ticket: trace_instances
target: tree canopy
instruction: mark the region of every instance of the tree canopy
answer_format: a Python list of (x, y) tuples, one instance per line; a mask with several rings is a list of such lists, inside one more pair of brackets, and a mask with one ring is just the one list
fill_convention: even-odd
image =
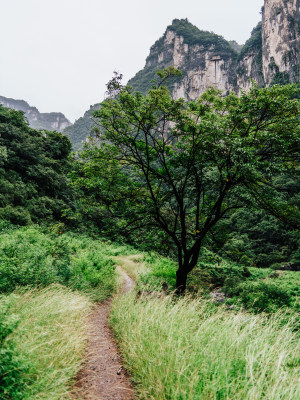
[(43, 220), (51, 221), (61, 219), (63, 209), (72, 207), (73, 197), (72, 189), (68, 185), (66, 175), (69, 165), (68, 157), (71, 150), (71, 144), (67, 137), (57, 132), (39, 131), (30, 128), (22, 112), (6, 108), (0, 105), (0, 182), (1, 186), (0, 201), (0, 218), (8, 220), (16, 224), (25, 225), (31, 222), (39, 222)]
[[(184, 291), (187, 275), (195, 266), (205, 239), (217, 224), (229, 214), (242, 207), (262, 208), (294, 226), (298, 225), (299, 213), (296, 207), (286, 201), (283, 187), (274, 184), (274, 177), (283, 173), (299, 173), (299, 120), (300, 102), (296, 98), (298, 89), (293, 85), (260, 89), (255, 85), (240, 97), (232, 93), (225, 97), (218, 90), (211, 88), (195, 101), (187, 102), (173, 99), (165, 86), (166, 79), (180, 73), (172, 67), (158, 73), (158, 80), (147, 94), (134, 93), (130, 87), (123, 86), (116, 75), (107, 87), (113, 87), (113, 92), (94, 114), (101, 126), (101, 143), (99, 151), (104, 151), (118, 169), (118, 176), (128, 183), (122, 187), (130, 187), (132, 199), (128, 208), (126, 219), (129, 226), (157, 226), (176, 245), (178, 261), (177, 286), (179, 292)], [(110, 210), (113, 214), (114, 196), (110, 196), (109, 205)], [(88, 179), (83, 185), (91, 185)]]

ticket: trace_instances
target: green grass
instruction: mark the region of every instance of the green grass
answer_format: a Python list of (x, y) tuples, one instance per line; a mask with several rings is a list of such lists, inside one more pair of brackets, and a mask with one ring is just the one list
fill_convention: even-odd
[(0, 398), (4, 400), (12, 399), (17, 400), (65, 400), (69, 398), (70, 385), (81, 364), (85, 340), (84, 326), (92, 304), (87, 297), (60, 285), (56, 284), (40, 290), (36, 289), (16, 292), (8, 296), (0, 297), (1, 310), (5, 304), (4, 325), (13, 325), (13, 329), (0, 346), (0, 355), (6, 354), (5, 358), (1, 357), (0, 366)]
[(101, 301), (111, 295), (116, 286), (116, 278), (114, 256), (131, 251), (127, 247), (107, 245), (102, 240), (95, 240), (83, 235), (64, 233), (60, 230), (43, 230), (37, 226), (19, 228), (7, 226), (0, 233), (0, 399), (29, 400), (41, 399), (46, 400), (67, 399), (71, 381), (78, 371), (82, 358), (85, 336), (83, 329), (93, 301)]
[(284, 316), (279, 313), (273, 314), (271, 318), (261, 315), (251, 315), (241, 311), (229, 312), (222, 307), (216, 307), (210, 302), (188, 298), (175, 301), (169, 297), (162, 299), (136, 299), (134, 293), (118, 298), (114, 301), (111, 317), (111, 322), (124, 357), (126, 366), (131, 374), (136, 385), (139, 399), (150, 400), (185, 400), (224, 399), (237, 400), (272, 399), (293, 400), (300, 398), (299, 371), (299, 344), (290, 319), (289, 323), (282, 326), (281, 321)]

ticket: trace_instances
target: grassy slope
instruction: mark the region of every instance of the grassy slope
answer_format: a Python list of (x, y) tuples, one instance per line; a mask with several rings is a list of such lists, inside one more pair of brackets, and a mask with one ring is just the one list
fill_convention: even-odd
[(35, 226), (16, 229), (6, 229), (0, 235), (0, 398), (4, 400), (12, 399), (17, 400), (50, 400), (67, 399), (72, 381), (79, 369), (85, 340), (84, 325), (93, 301), (101, 301), (112, 293), (116, 284), (116, 277), (113, 256), (128, 252), (127, 248), (106, 245), (101, 241), (91, 239), (85, 236), (57, 231), (46, 232)]
[[(127, 367), (133, 377), (138, 393), (138, 398), (146, 400), (251, 399), (294, 400), (300, 396), (300, 389), (298, 377), (300, 370), (300, 355), (297, 332), (296, 298), (299, 293), (299, 273), (287, 272), (276, 274), (270, 269), (245, 268), (216, 259), (207, 251), (202, 257), (198, 267), (189, 279), (188, 286), (193, 291), (198, 290), (204, 294), (209, 292), (213, 285), (226, 287), (232, 283), (237, 287), (246, 285), (252, 295), (247, 304), (250, 310), (257, 313), (261, 310), (254, 305), (257, 300), (263, 301), (263, 308), (266, 304), (274, 314), (251, 314), (240, 309), (229, 310), (226, 305), (220, 307), (200, 295), (174, 301), (170, 296), (157, 297), (156, 291), (148, 296), (137, 297), (135, 293), (115, 299), (111, 316), (111, 324), (118, 340)], [(130, 275), (136, 277), (138, 289), (161, 290), (161, 282), (166, 281), (170, 289), (174, 289), (176, 267), (175, 263), (163, 257), (145, 255), (136, 260), (119, 259)], [(293, 300), (290, 306), (281, 308), (277, 298), (272, 298), (273, 292), (268, 289), (276, 287), (275, 296), (282, 294), (278, 288), (289, 294)], [(242, 292), (227, 301), (238, 303), (246, 292)], [(255, 286), (265, 285), (261, 292), (255, 292)], [(250, 276), (242, 276), (250, 271)]]
[[(53, 285), (43, 289), (36, 289), (17, 292), (7, 297), (5, 301), (10, 301), (9, 314), (5, 318), (13, 317), (18, 319), (18, 325), (8, 337), (6, 347), (10, 346), (13, 351), (12, 356), (16, 363), (12, 368), (19, 368), (24, 369), (16, 381), (10, 380), (6, 381), (6, 385), (0, 389), (1, 399), (28, 400), (60, 400), (68, 398), (69, 386), (72, 379), (78, 371), (82, 360), (82, 354), (84, 347), (85, 335), (84, 328), (86, 317), (91, 309), (92, 303), (87, 297), (60, 285)], [(6, 375), (12, 374), (10, 367), (6, 365)]]
[(292, 327), (288, 325), (281, 326), (281, 314), (276, 314), (270, 319), (262, 315), (256, 316), (241, 312), (228, 312), (223, 308), (214, 306), (210, 301), (186, 299), (174, 302), (169, 296), (163, 299), (151, 298), (137, 300), (133, 294), (115, 300), (112, 311), (111, 322), (121, 347), (127, 366), (136, 384), (140, 399), (155, 400), (251, 399), (294, 400), (300, 397), (300, 390), (298, 378), (300, 372), (299, 363), (299, 348)]

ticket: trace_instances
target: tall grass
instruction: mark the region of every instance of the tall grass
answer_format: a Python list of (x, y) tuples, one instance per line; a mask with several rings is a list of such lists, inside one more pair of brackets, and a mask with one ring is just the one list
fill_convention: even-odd
[(41, 290), (35, 289), (0, 297), (0, 306), (9, 301), (10, 305), (6, 317), (7, 321), (12, 320), (17, 320), (16, 326), (2, 344), (1, 354), (10, 354), (4, 361), (0, 359), (0, 372), (4, 383), (0, 388), (0, 399), (29, 400), (67, 400), (69, 391), (71, 380), (77, 373), (82, 360), (82, 353), (84, 348), (85, 338), (84, 329), (86, 318), (91, 308), (91, 304), (87, 297), (60, 285), (53, 285)]
[(274, 400), (295, 400), (300, 398), (299, 373), (299, 346), (291, 325), (292, 321), (286, 325), (281, 324), (282, 315), (277, 313), (268, 318), (263, 315), (251, 315), (244, 312), (230, 312), (207, 301), (187, 298), (174, 302), (171, 297), (160, 299), (136, 299), (134, 293), (114, 300), (111, 317), (111, 323), (118, 339), (127, 367), (134, 379), (140, 399), (155, 400), (204, 400), (208, 399), (253, 400), (263, 399)]

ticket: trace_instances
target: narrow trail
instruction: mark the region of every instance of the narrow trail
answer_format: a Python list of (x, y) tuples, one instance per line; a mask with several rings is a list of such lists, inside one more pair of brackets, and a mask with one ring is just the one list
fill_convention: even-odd
[[(111, 298), (96, 306), (89, 318), (87, 327), (88, 333), (88, 338), (85, 362), (77, 377), (75, 385), (71, 397), (75, 400), (131, 400), (135, 398), (132, 386), (128, 377), (122, 366), (122, 362), (111, 330), (109, 326), (108, 321), (111, 303)], [(124, 293), (132, 289), (134, 285), (134, 281), (129, 276), (119, 265), (116, 269), (121, 276), (123, 281), (122, 292)]]

